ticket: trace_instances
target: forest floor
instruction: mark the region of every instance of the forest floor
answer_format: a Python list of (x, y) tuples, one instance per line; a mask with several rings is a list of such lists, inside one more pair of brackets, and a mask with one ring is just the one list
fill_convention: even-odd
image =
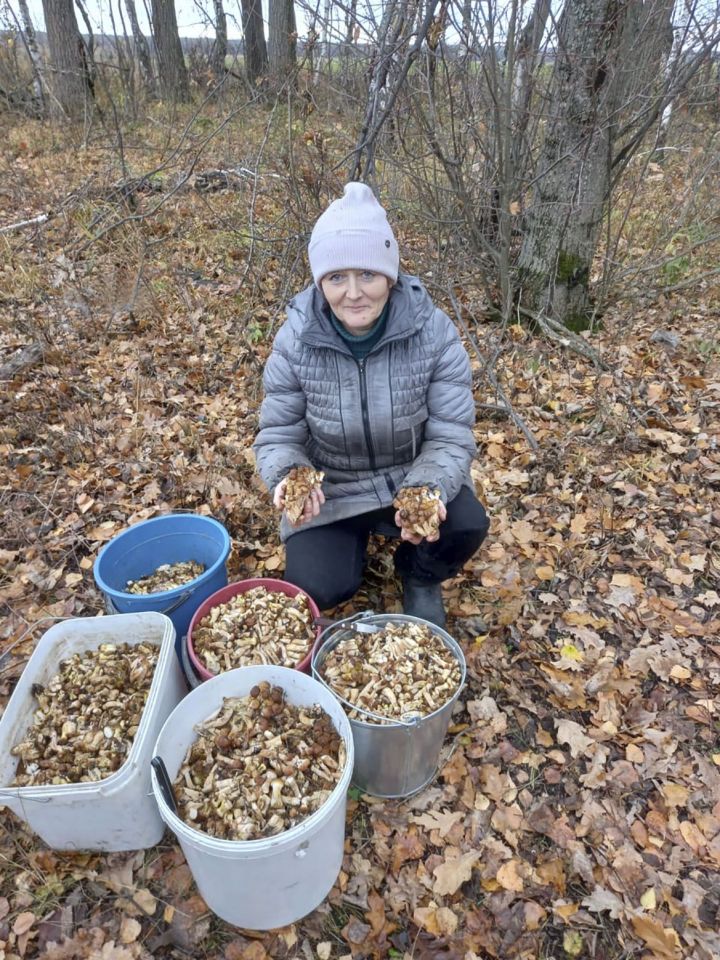
[[(236, 930), (207, 911), (172, 835), (154, 849), (128, 854), (60, 853), (48, 849), (8, 811), (0, 824), (0, 957), (134, 959), (149, 957), (266, 958), (555, 958), (707, 960), (720, 956), (720, 407), (720, 287), (711, 280), (667, 296), (653, 294), (652, 276), (614, 295), (598, 329), (586, 335), (603, 367), (516, 324), (503, 330), (483, 313), (483, 295), (471, 273), (444, 263), (471, 333), (478, 404), (476, 487), (493, 521), (485, 546), (446, 590), (450, 627), (467, 654), (468, 680), (434, 783), (408, 801), (380, 801), (351, 791), (343, 868), (328, 898), (312, 915), (289, 927), (263, 934)], [(48, 617), (92, 616), (104, 608), (91, 573), (97, 550), (130, 523), (180, 508), (214, 515), (232, 534), (231, 578), (282, 574), (283, 558), (270, 499), (253, 472), (252, 452), (263, 364), (286, 297), (303, 282), (298, 211), (315, 217), (325, 199), (290, 187), (311, 184), (329, 149), (316, 125), (300, 131), (293, 157), (277, 148), (259, 176), (245, 175), (217, 192), (204, 192), (197, 172), (233, 163), (253, 170), (255, 143), (238, 122), (201, 150), (198, 130), (173, 154), (175, 130), (157, 121), (125, 133), (123, 171), (116, 151), (100, 144), (81, 147), (67, 134), (28, 123), (12, 126), (3, 138), (0, 227), (52, 210), (48, 224), (0, 235), (0, 367), (19, 350), (38, 343), (41, 357), (5, 379), (0, 390), (0, 654), (0, 707), (4, 707)], [(374, 541), (361, 594), (342, 609), (401, 609), (389, 542)], [(433, 251), (411, 209), (396, 221), (406, 269), (431, 280), (439, 275)], [(489, 406), (499, 401), (484, 368), (489, 357), (503, 390), (539, 446), (533, 453), (521, 428)], [(659, 170), (644, 202), (658, 211), (683, 174)], [(128, 201), (112, 185), (153, 170)], [(199, 159), (192, 177), (173, 179), (194, 151)]]

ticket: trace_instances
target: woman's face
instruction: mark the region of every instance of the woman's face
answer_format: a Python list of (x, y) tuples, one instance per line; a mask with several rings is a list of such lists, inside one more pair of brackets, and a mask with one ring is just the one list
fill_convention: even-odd
[(388, 300), (392, 283), (388, 278), (381, 274), (366, 270), (348, 269), (331, 272), (321, 279), (321, 288), (334, 314), (349, 333), (358, 336), (369, 332), (381, 314)]

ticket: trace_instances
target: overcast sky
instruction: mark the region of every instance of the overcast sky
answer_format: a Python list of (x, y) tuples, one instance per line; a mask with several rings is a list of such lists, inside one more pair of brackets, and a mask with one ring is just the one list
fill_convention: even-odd
[[(214, 36), (214, 30), (205, 11), (212, 11), (212, 3), (208, 0), (174, 0), (180, 36)], [(86, 7), (94, 27), (107, 33), (113, 33), (112, 23), (109, 13), (110, 0), (86, 0)], [(228, 35), (233, 39), (243, 36), (240, 27), (240, 0), (225, 0), (225, 9), (228, 22)], [(44, 30), (44, 20), (42, 8), (42, 0), (28, 0), (28, 5), (34, 25), (40, 30)], [(143, 32), (149, 33), (148, 19), (145, 0), (135, 0), (139, 20)], [(112, 7), (118, 34), (122, 32), (122, 22), (118, 13), (118, 0), (112, 0)], [(76, 14), (80, 28), (84, 29), (81, 18), (76, 9)], [(18, 16), (19, 12), (13, 0), (8, 0)], [(126, 14), (123, 19), (129, 29)], [(150, 0), (146, 0), (149, 9)], [(123, 15), (126, 10), (123, 4)]]

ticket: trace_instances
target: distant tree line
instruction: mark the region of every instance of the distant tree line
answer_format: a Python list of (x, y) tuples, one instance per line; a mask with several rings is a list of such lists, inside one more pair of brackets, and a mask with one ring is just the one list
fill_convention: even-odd
[[(326, 105), (343, 120), (343, 133), (352, 138), (342, 172), (319, 151), (318, 162), (293, 169), (293, 195), (308, 189), (301, 215), (316, 214), (345, 177), (363, 179), (379, 191), (411, 192), (441, 250), (453, 250), (452, 263), (467, 255), (503, 322), (524, 318), (565, 342), (565, 330), (581, 330), (594, 320), (597, 289), (616, 269), (615, 253), (627, 217), (615, 204), (634, 162), (661, 164), (674, 146), (668, 136), (674, 117), (693, 89), (702, 89), (706, 113), (715, 131), (720, 117), (720, 11), (703, 0), (535, 0), (521, 5), (514, 0), (380, 0), (321, 0), (269, 0), (266, 24), (260, 0), (240, 0), (243, 44), (229, 41), (224, 0), (205, 0), (214, 27), (212, 40), (180, 41), (174, 0), (150, 0), (151, 38), (141, 32), (134, 0), (117, 0), (113, 20), (114, 72), (98, 69), (109, 38), (93, 36), (84, 0), (44, 0), (46, 42), (35, 33), (25, 0), (18, 0), (19, 13), (7, 24), (31, 72), (32, 99), (39, 113), (79, 118), (110, 100), (105, 76), (122, 77), (134, 105), (137, 95), (182, 103), (192, 98), (200, 81), (204, 97), (229, 88), (249, 98), (282, 96), (288, 107), (309, 113)], [(710, 224), (720, 215), (717, 205), (704, 211)], [(300, 40), (296, 5), (306, 29)], [(598, 250), (605, 250), (602, 271), (597, 268)], [(690, 217), (692, 196), (681, 217)]]

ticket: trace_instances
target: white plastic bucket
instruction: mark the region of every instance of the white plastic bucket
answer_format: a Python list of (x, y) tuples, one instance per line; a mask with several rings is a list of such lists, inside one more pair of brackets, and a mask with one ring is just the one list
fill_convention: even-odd
[(155, 753), (164, 760), (170, 779), (174, 781), (190, 745), (196, 738), (195, 727), (222, 706), (223, 697), (245, 697), (254, 685), (264, 681), (282, 687), (289, 703), (301, 706), (319, 704), (331, 718), (336, 729), (345, 742), (347, 757), (341, 779), (324, 805), (294, 828), (271, 838), (248, 841), (234, 841), (215, 838), (191, 827), (170, 810), (163, 798), (153, 770), (152, 783), (161, 816), (177, 837), (200, 893), (211, 910), (227, 922), (241, 927), (260, 930), (276, 928), (295, 922), (315, 909), (328, 894), (339, 873), (343, 855), (347, 793), (353, 768), (354, 756), (351, 728), (340, 704), (320, 683), (299, 671), (279, 666), (259, 665), (224, 672), (198, 686), (178, 705), (166, 721), (157, 739)]
[[(52, 848), (62, 850), (124, 851), (142, 849), (155, 845), (162, 837), (165, 828), (152, 795), (150, 776), (151, 750), (160, 728), (168, 715), (185, 694), (187, 688), (174, 650), (175, 630), (169, 618), (155, 611), (67, 620), (52, 627), (40, 639), (14, 691), (0, 722), (0, 805), (5, 805), (21, 818)], [(26, 735), (37, 705), (31, 689), (34, 683), (46, 684), (58, 672), (60, 663), (74, 654), (93, 650), (103, 643), (136, 644), (150, 642), (160, 646), (159, 658), (138, 729), (125, 763), (116, 771), (102, 781), (52, 786), (10, 787), (19, 761), (9, 750)]]

